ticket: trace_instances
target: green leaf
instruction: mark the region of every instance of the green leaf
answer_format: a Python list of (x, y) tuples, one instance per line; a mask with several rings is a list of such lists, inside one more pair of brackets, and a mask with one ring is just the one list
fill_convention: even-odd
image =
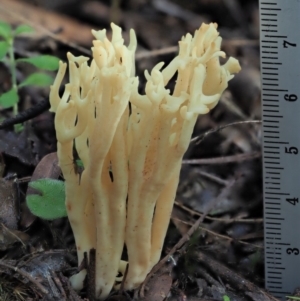
[(53, 82), (53, 77), (44, 73), (34, 73), (29, 76), (21, 83), (20, 83), (19, 87), (22, 87), (30, 85), (33, 86), (50, 86)]
[(10, 25), (8, 23), (4, 22), (0, 22), (0, 36), (6, 39), (9, 39), (7, 38), (11, 37), (12, 29)]
[(24, 125), (20, 123), (19, 124), (15, 124), (14, 127), (14, 129), (15, 133), (18, 133), (23, 131), (24, 127)]
[(13, 107), (17, 102), (18, 104), (19, 97), (17, 92), (16, 89), (12, 89), (7, 92), (3, 93), (0, 97), (0, 106), (4, 108), (8, 108)]
[(230, 301), (230, 300), (229, 296), (225, 295), (223, 297), (223, 301)]
[(2, 60), (7, 53), (9, 48), (9, 46), (7, 42), (5, 41), (0, 41), (0, 60)]
[(64, 182), (57, 180), (45, 178), (30, 182), (29, 186), (39, 191), (40, 195), (37, 194), (27, 195), (26, 200), (28, 207), (33, 214), (39, 217), (47, 220), (51, 220), (67, 216), (67, 213), (65, 203), (65, 189)]
[(45, 70), (54, 71), (58, 69), (59, 67), (59, 60), (57, 57), (49, 55), (41, 55), (35, 57), (18, 59), (17, 62), (26, 62), (31, 64), (40, 69)]
[(34, 31), (34, 28), (29, 25), (20, 25), (14, 30), (14, 34), (15, 36), (25, 33), (30, 33)]

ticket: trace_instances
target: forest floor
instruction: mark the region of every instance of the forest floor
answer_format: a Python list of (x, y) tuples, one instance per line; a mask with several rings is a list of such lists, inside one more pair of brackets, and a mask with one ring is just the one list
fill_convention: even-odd
[[(35, 29), (34, 33), (17, 37), (14, 44), (14, 54), (16, 58), (26, 58), (41, 54), (52, 54), (65, 61), (68, 50), (75, 55), (91, 56), (92, 30), (106, 28), (109, 35), (111, 21), (121, 26), (127, 43), (130, 28), (135, 29), (138, 40), (138, 48), (136, 54), (136, 73), (143, 79), (143, 70), (150, 69), (160, 61), (170, 61), (177, 51), (178, 40), (188, 32), (192, 33), (203, 23), (216, 22), (223, 40), (222, 49), (229, 55), (238, 59), (243, 70), (230, 82), (217, 107), (208, 114), (199, 117), (193, 135), (204, 139), (194, 139), (184, 157), (178, 190), (162, 257), (170, 260), (158, 262), (157, 271), (144, 286), (144, 297), (139, 293), (116, 291), (108, 300), (136, 300), (159, 301), (167, 300), (236, 301), (255, 301), (278, 300), (264, 290), (264, 260), (261, 131), (260, 74), (259, 57), (259, 23), (258, 0), (198, 0), (194, 1), (172, 0), (113, 0), (109, 1), (57, 0), (1, 0), (0, 5), (0, 21), (10, 23), (13, 27), (26, 23)], [(87, 300), (86, 289), (78, 294), (69, 286), (68, 276), (76, 270), (77, 262), (73, 236), (67, 218), (50, 221), (44, 221), (32, 215), (26, 207), (26, 196), (28, 183), (32, 178), (55, 177), (52, 173), (53, 158), (46, 161), (44, 166), (37, 171), (36, 167), (43, 157), (56, 151), (56, 140), (52, 113), (45, 111), (25, 122), (23, 131), (16, 133), (13, 124), (0, 130), (0, 179), (0, 300), (14, 301), (27, 300)], [(50, 88), (26, 86), (19, 89), (18, 111), (22, 112), (48, 98)], [(0, 63), (0, 95), (11, 88), (12, 82), (8, 64), (4, 57)], [(20, 82), (33, 70), (25, 64), (19, 64), (15, 78)], [(0, 117), (2, 122), (13, 117), (13, 110), (0, 107)], [(56, 72), (49, 72), (54, 77)]]

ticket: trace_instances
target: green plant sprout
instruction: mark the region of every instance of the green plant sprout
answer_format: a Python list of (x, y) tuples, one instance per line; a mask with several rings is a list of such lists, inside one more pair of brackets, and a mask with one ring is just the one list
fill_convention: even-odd
[(45, 73), (39, 72), (35, 72), (30, 75), (21, 82), (17, 84), (16, 71), (17, 63), (26, 62), (42, 70), (49, 71), (54, 71), (58, 69), (59, 64), (59, 60), (57, 57), (49, 55), (40, 55), (28, 58), (24, 58), (16, 59), (14, 53), (14, 42), (15, 38), (25, 33), (30, 33), (35, 30), (29, 25), (21, 25), (13, 29), (10, 24), (0, 21), (0, 61), (7, 60), (12, 82), (12, 86), (10, 90), (0, 95), (0, 107), (5, 108), (13, 108), (14, 115), (18, 115), (18, 105), (19, 97), (18, 92), (19, 88), (26, 86), (47, 86), (51, 85), (53, 81), (53, 77)]
[(30, 182), (29, 186), (39, 192), (39, 194), (31, 194), (26, 197), (27, 206), (33, 214), (43, 219), (48, 220), (52, 220), (63, 217), (67, 217), (67, 213), (65, 203), (65, 187), (63, 181), (52, 179), (46, 178), (44, 179), (39, 179), (35, 181)]

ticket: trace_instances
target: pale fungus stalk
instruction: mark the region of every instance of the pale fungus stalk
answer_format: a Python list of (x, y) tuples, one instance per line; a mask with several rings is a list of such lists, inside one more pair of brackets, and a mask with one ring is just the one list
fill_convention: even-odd
[[(136, 38), (133, 30), (130, 35), (130, 45), (125, 47), (120, 28), (112, 24), (113, 33), (111, 42), (107, 39), (105, 30), (93, 33), (95, 37), (92, 62), (88, 64), (88, 58), (68, 55), (69, 65), (69, 83), (65, 85), (64, 94), (59, 98), (58, 90), (66, 70), (66, 64), (61, 64), (50, 94), (51, 110), (56, 113), (55, 122), (58, 144), (58, 156), (66, 184), (66, 202), (69, 219), (75, 236), (79, 265), (83, 258), (83, 254), (92, 248), (96, 248), (96, 296), (104, 300), (122, 278), (118, 273), (124, 274), (126, 264), (121, 257), (126, 244), (129, 266), (124, 288), (131, 289), (138, 287), (152, 268), (159, 260), (168, 226), (178, 183), (182, 158), (188, 146), (198, 115), (205, 114), (215, 107), (228, 82), (240, 69), (239, 62), (231, 57), (223, 66), (219, 61), (219, 57), (225, 57), (225, 53), (220, 50), (221, 41), (216, 24), (202, 25), (193, 35), (187, 34), (179, 43), (179, 54), (163, 70), (163, 62), (156, 65), (151, 72), (145, 72), (146, 79), (145, 96), (138, 93), (139, 80), (135, 77), (134, 55), (136, 47)], [(86, 271), (82, 271), (70, 279), (74, 288), (81, 290)], [(82, 173), (78, 173), (74, 165), (74, 148), (83, 163), (84, 169)], [(177, 80), (173, 93), (165, 88), (168, 83), (176, 75)]]

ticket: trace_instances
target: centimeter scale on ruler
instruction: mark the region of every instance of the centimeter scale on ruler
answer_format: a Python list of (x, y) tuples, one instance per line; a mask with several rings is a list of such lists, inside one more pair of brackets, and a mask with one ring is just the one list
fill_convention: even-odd
[(300, 19), (300, 0), (260, 0), (260, 31), (262, 94), (263, 144), (263, 171), (264, 193), (264, 225), (265, 247), (265, 286), (275, 296), (285, 301), (285, 296), (291, 295), (295, 288), (300, 287), (300, 161)]

